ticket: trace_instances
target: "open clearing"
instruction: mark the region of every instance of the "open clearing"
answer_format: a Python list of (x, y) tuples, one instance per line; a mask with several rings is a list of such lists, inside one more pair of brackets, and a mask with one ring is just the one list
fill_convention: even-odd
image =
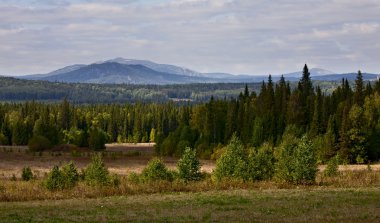
[[(30, 167), (38, 177), (43, 177), (45, 173), (49, 172), (54, 165), (62, 165), (72, 160), (78, 168), (83, 169), (91, 160), (91, 152), (80, 152), (76, 153), (66, 152), (54, 152), (32, 153), (28, 153), (23, 150), (15, 149), (17, 150), (0, 150), (0, 179), (9, 179), (14, 174), (17, 178), (21, 177), (21, 172), (23, 167)], [(135, 151), (129, 151), (124, 153), (118, 152), (107, 152), (104, 157), (104, 161), (110, 172), (124, 176), (131, 172), (135, 172), (140, 173), (154, 154), (145, 152), (136, 154)], [(211, 173), (215, 165), (215, 161), (201, 160), (202, 167), (202, 171)], [(170, 169), (174, 169), (179, 158), (163, 157), (164, 162)]]
[(14, 202), (0, 203), (0, 221), (9, 223), (14, 222), (380, 222), (380, 188), (365, 189), (310, 189), (246, 190), (217, 191), (194, 193), (178, 193), (143, 195), (122, 196), (93, 199), (76, 199), (51, 201)]
[[(30, 167), (38, 177), (43, 177), (45, 173), (49, 172), (54, 165), (61, 165), (73, 160), (76, 166), (81, 169), (85, 167), (90, 162), (91, 152), (80, 152), (76, 153), (68, 152), (53, 152), (33, 153), (29, 153), (25, 152), (25, 149), (2, 149), (0, 152), (0, 179), (9, 179), (14, 175), (19, 178), (23, 167)], [(120, 152), (109, 152), (105, 153), (104, 161), (111, 173), (113, 173), (124, 176), (132, 172), (140, 173), (154, 154), (151, 152), (133, 153), (137, 150), (133, 150), (122, 153)], [(215, 161), (209, 160), (201, 160), (201, 170), (208, 173), (211, 173), (215, 166)], [(343, 171), (354, 170), (366, 170), (368, 165), (340, 165), (339, 170)], [(165, 164), (171, 169), (175, 169), (178, 158), (168, 157), (163, 157)], [(370, 165), (373, 170), (380, 170), (380, 164)], [(325, 166), (321, 165), (319, 170), (324, 171)]]
[[(53, 192), (49, 192), (41, 186), (41, 180), (27, 182), (10, 180), (13, 174), (20, 179), (21, 169), (28, 165), (40, 178), (55, 165), (60, 165), (72, 160), (80, 168), (85, 167), (90, 161), (91, 152), (82, 151), (78, 153), (60, 152), (28, 153), (22, 150), (0, 150), (0, 194), (5, 202), (0, 202), (0, 222), (162, 222), (338, 222), (380, 222), (380, 165), (371, 165), (371, 170), (365, 165), (351, 165), (339, 166), (341, 174), (334, 178), (321, 178), (321, 173), (317, 179), (317, 184), (312, 186), (281, 185), (270, 182), (263, 182), (247, 183), (235, 182), (213, 183), (210, 179), (189, 184), (164, 182), (151, 184), (134, 184), (127, 181), (123, 176), (120, 186), (115, 188), (92, 188), (81, 183), (71, 190)], [(104, 162), (111, 172), (124, 176), (131, 172), (140, 172), (152, 157), (152, 153), (115, 153), (105, 153)], [(203, 171), (211, 173), (215, 166), (215, 162), (202, 160)], [(164, 161), (171, 169), (175, 168), (178, 159), (165, 157)], [(325, 167), (320, 165), (321, 170)]]

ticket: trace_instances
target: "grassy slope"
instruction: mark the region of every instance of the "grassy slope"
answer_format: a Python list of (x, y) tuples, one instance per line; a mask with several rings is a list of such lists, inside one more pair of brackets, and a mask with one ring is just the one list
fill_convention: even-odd
[(360, 188), (358, 189), (315, 189), (309, 190), (305, 189), (247, 190), (219, 191), (195, 193), (177, 193), (112, 197), (95, 199), (78, 199), (50, 201), (16, 202), (0, 203), (0, 222), (138, 222), (310, 222), (380, 222), (380, 188), (366, 189)]

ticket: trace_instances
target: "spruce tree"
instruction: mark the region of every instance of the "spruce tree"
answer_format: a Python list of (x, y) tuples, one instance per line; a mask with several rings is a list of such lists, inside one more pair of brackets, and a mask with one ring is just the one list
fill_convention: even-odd
[(359, 70), (355, 81), (355, 85), (354, 100), (354, 104), (356, 104), (360, 106), (363, 106), (364, 102), (364, 86), (363, 77), (361, 71)]

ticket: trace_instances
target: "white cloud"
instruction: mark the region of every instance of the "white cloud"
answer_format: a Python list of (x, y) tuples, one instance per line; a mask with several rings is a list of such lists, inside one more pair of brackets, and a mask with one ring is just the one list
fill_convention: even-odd
[(283, 73), (300, 69), (305, 62), (325, 67), (338, 72), (357, 70), (359, 65), (373, 72), (379, 72), (379, 65), (376, 59), (380, 57), (378, 46), (380, 31), (378, 15), (380, 8), (380, 2), (375, 0), (348, 1), (342, 0), (318, 0), (314, 1), (286, 0), (161, 0), (66, 0), (57, 1), (35, 0), (31, 3), (25, 0), (5, 0), (0, 3), (0, 40), (3, 45), (0, 49), (0, 73), (10, 73), (19, 74), (44, 72), (74, 63), (87, 63), (119, 56), (154, 60), (163, 63), (172, 63), (203, 71), (217, 71), (237, 73), (266, 74)]

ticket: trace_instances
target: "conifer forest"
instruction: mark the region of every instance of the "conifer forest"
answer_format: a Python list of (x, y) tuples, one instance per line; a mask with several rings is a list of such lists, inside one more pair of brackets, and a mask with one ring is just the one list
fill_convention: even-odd
[(344, 163), (357, 164), (375, 162), (380, 159), (380, 81), (364, 82), (360, 70), (357, 74), (355, 82), (350, 84), (345, 78), (331, 93), (321, 90), (320, 86), (312, 84), (308, 68), (305, 64), (302, 77), (298, 83), (292, 87), (283, 76), (277, 83), (269, 76), (267, 81), (261, 83), (259, 94), (247, 87), (237, 98), (212, 98), (208, 101), (200, 103), (184, 103), (178, 104), (174, 102), (154, 103), (139, 102), (124, 104), (75, 104), (66, 99), (58, 103), (44, 103), (36, 101), (30, 101), (19, 103), (0, 103), (0, 145), (28, 145), (37, 151), (50, 149), (60, 144), (71, 144), (81, 147), (88, 147), (96, 151), (105, 149), (104, 143), (119, 142), (139, 143), (144, 142), (156, 142), (155, 153), (161, 155), (179, 157), (187, 147), (194, 148), (200, 158), (208, 159), (219, 149), (227, 144), (233, 135), (240, 139), (245, 147), (258, 148), (265, 143), (274, 146), (280, 145), (290, 135), (299, 138), (306, 137), (311, 141), (319, 163), (325, 163), (337, 154)]

